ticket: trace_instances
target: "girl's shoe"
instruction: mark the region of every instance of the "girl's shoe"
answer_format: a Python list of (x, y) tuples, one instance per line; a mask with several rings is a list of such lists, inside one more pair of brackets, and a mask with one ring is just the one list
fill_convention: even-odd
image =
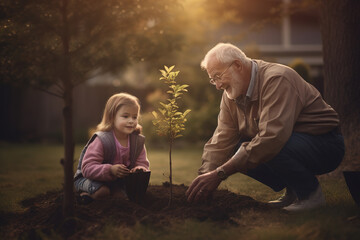
[(90, 197), (91, 196), (84, 194), (86, 195), (79, 195), (77, 198), (77, 200), (78, 204), (83, 205), (87, 205), (94, 201), (94, 199)]

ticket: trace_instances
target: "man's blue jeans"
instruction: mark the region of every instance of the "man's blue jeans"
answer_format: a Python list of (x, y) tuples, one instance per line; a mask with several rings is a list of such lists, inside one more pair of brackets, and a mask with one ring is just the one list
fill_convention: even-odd
[[(342, 135), (338, 133), (335, 130), (325, 134), (316, 136), (307, 134), (294, 132), (278, 155), (271, 160), (262, 164), (255, 168), (248, 171), (247, 175), (270, 187), (275, 191), (279, 191), (286, 187), (293, 189), (296, 193), (299, 199), (306, 199), (312, 192), (316, 190), (319, 184), (316, 176), (330, 172), (337, 168), (342, 160), (345, 152), (344, 140)], [(241, 141), (238, 146), (240, 148)]]

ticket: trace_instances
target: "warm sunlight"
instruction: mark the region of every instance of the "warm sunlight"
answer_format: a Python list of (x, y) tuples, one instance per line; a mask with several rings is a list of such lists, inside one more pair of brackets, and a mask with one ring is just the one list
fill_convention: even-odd
[(359, 43), (360, 1), (348, 0), (106, 0), (5, 1), (0, 2), (0, 133), (0, 239), (234, 239), (321, 239), (360, 239), (359, 186), (360, 86), (358, 76), (360, 66)]

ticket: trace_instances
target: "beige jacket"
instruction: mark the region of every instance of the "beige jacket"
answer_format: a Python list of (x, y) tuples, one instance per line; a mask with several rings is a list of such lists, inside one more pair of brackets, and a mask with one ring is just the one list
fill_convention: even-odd
[(315, 87), (305, 81), (292, 69), (283, 65), (265, 62), (260, 60), (254, 60), (257, 64), (258, 68), (255, 79), (255, 83), (253, 91), (249, 98), (242, 96), (235, 100), (229, 99), (223, 92), (218, 119), (218, 125), (211, 139), (205, 144), (202, 159), (202, 165), (199, 171), (199, 175), (213, 170), (227, 161), (234, 155), (234, 149), (240, 139), (248, 139), (241, 146), (237, 154), (237, 170), (244, 173), (249, 169), (254, 168), (258, 165), (271, 159), (279, 153), (293, 132), (298, 132), (316, 135), (327, 133), (339, 125), (338, 115), (331, 106), (325, 102)]

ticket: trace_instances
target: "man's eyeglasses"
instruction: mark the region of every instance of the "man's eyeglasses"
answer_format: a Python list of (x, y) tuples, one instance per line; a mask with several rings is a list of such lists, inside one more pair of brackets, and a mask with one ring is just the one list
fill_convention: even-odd
[(221, 79), (222, 77), (226, 72), (232, 65), (234, 62), (234, 60), (221, 74), (217, 74), (209, 80), (210, 84), (215, 85), (216, 85), (216, 81), (222, 80)]

